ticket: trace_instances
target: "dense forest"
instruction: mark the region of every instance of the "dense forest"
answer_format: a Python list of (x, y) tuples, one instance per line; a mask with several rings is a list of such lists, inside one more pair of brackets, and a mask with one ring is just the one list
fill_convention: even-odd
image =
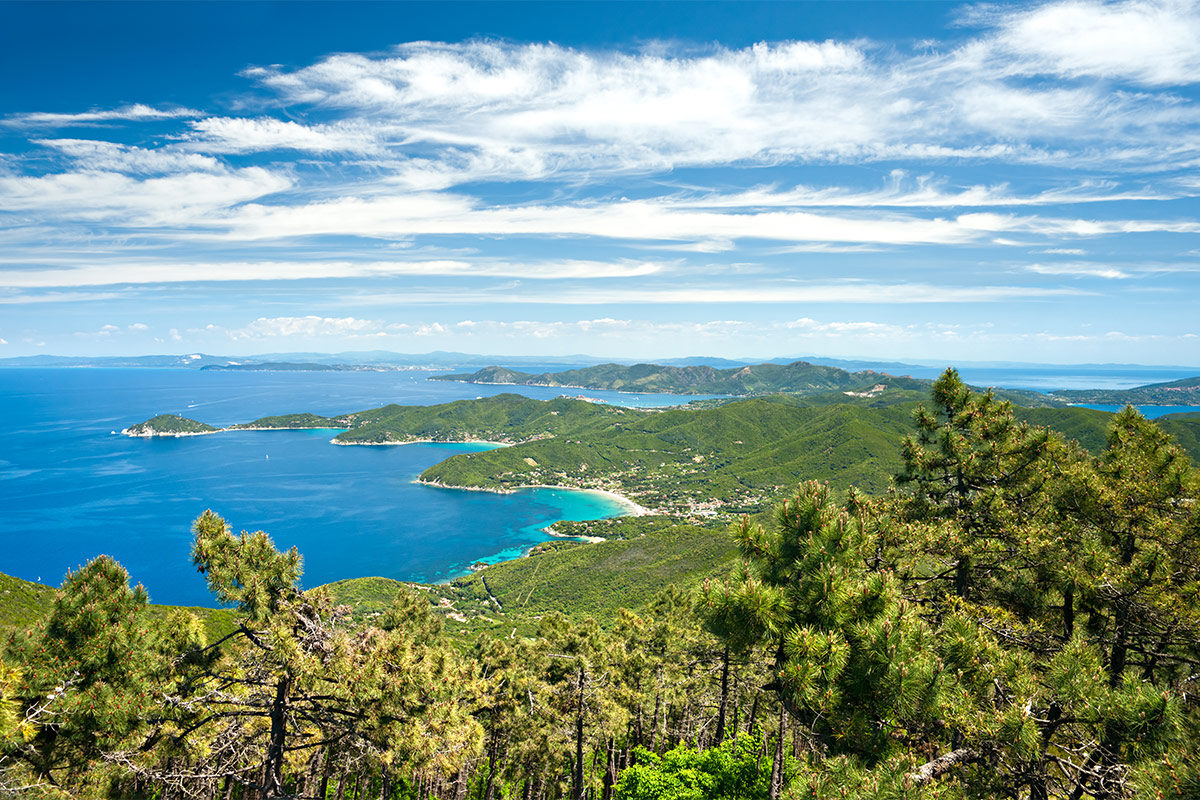
[(445, 630), (427, 592), (401, 592), (390, 607), (365, 616), (335, 602), (329, 589), (300, 590), (301, 554), (278, 551), (264, 532), (236, 534), (211, 510), (194, 521), (193, 563), (236, 621), (219, 636), (186, 611), (157, 612), (119, 564), (102, 555), (66, 578), (43, 622), (8, 636), (0, 662), (0, 794), (21, 797), (422, 799), (623, 800), (726, 798), (1200, 798), (1200, 480), (1193, 462), (1164, 429), (1128, 409), (1112, 417), (1105, 441), (1089, 448), (1024, 418), (992, 393), (973, 392), (948, 370), (894, 443), (896, 468), (890, 488), (870, 494), (807, 482), (773, 511), (744, 519), (729, 532), (738, 555), (734, 568), (695, 586), (667, 586), (640, 608), (600, 620), (542, 613), (537, 630), (465, 640)]

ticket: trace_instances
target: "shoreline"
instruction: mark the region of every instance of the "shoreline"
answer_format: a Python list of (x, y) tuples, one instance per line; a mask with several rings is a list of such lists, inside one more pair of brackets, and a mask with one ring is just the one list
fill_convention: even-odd
[(464, 491), (486, 492), (497, 494), (513, 494), (522, 489), (547, 489), (584, 492), (602, 495), (615, 502), (628, 512), (620, 516), (652, 516), (658, 513), (641, 505), (629, 498), (617, 492), (611, 490), (543, 484), (524, 484), (508, 488), (456, 486), (436, 480), (423, 480), (418, 477), (412, 482), (437, 488)]
[(132, 438), (153, 438), (157, 437), (176, 438), (191, 436), (210, 435), (220, 433), (248, 431), (286, 431), (309, 430), (350, 430), (346, 428), (332, 428), (327, 426), (283, 427), (251, 427), (229, 426), (209, 431), (187, 432), (161, 432), (153, 431), (146, 433), (131, 433), (129, 428), (122, 429), (119, 433)]
[[(330, 443), (340, 446), (398, 446), (418, 444), (486, 444), (501, 447), (510, 447), (515, 443), (500, 442), (489, 440), (470, 439), (464, 440), (447, 440), (419, 439), (407, 441), (368, 442), (350, 441), (337, 441), (331, 438)], [(444, 487), (448, 488), (465, 488), (463, 487)]]

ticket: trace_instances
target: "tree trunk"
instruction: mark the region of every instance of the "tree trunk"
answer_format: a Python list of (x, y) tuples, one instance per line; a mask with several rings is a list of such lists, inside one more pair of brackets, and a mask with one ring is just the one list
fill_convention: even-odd
[(327, 800), (328, 783), (331, 771), (333, 758), (333, 754), (328, 746), (323, 748), (324, 755), (324, 759), (322, 767), (322, 773), (318, 793), (319, 800)]
[(583, 800), (583, 750), (584, 728), (583, 708), (584, 688), (584, 671), (581, 667), (578, 671), (578, 689), (577, 710), (575, 723), (575, 758), (572, 793), (573, 800)]
[(495, 792), (494, 780), (495, 776), (495, 769), (497, 753), (497, 732), (494, 717), (490, 737), (488, 755), (488, 770), (484, 795), (484, 800), (494, 800)]
[(783, 763), (784, 745), (786, 730), (786, 709), (781, 701), (778, 721), (779, 729), (772, 765), (772, 770), (769, 789), (769, 800), (777, 800), (781, 791), (784, 777), (783, 772)]
[(1074, 587), (1070, 586), (1064, 591), (1063, 608), (1063, 629), (1064, 639), (1069, 641), (1073, 637), (1074, 625)]
[(270, 715), (271, 725), (268, 750), (263, 773), (263, 794), (264, 800), (284, 794), (282, 770), (284, 761), (284, 751), (286, 740), (286, 715), (291, 687), (291, 677), (285, 676), (278, 681)]
[(725, 737), (726, 719), (729, 691), (730, 648), (727, 642), (723, 651), (720, 698), (716, 735), (716, 742), (719, 746), (723, 742)]
[(613, 788), (615, 784), (617, 772), (617, 754), (614, 740), (610, 737), (607, 742), (606, 749), (606, 767), (603, 782), (601, 800), (612, 800), (613, 792)]
[(959, 765), (979, 760), (980, 756), (978, 752), (969, 748), (961, 748), (954, 750), (928, 762), (912, 772), (906, 774), (906, 781), (909, 785), (918, 786), (926, 784)]

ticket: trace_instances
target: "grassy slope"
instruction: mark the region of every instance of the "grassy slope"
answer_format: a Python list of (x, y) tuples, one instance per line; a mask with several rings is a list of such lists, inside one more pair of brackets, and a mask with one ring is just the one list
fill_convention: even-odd
[(822, 479), (843, 487), (854, 483), (870, 490), (882, 490), (899, 464), (897, 441), (908, 428), (911, 408), (904, 404), (873, 408), (857, 405), (805, 407), (755, 398), (704, 410), (672, 410), (656, 414), (630, 415), (579, 435), (534, 441), (501, 450), (455, 456), (427, 470), (421, 478), (458, 486), (501, 487), (540, 483), (620, 489), (646, 505), (665, 510), (682, 510), (688, 502), (715, 499), (743, 508), (757, 507), (780, 490), (806, 479)]
[[(726, 526), (704, 528), (677, 522), (666, 524), (662, 518), (628, 518), (625, 525), (630, 538), (590, 544), (556, 540), (537, 547), (529, 557), (497, 564), (446, 585), (417, 587), (429, 594), (431, 602), (445, 619), (449, 632), (467, 637), (484, 630), (507, 636), (514, 628), (525, 634), (534, 630), (541, 616), (555, 610), (575, 618), (592, 616), (603, 624), (612, 624), (620, 607), (638, 609), (651, 602), (657, 592), (671, 584), (690, 589), (706, 577), (726, 571), (736, 552)], [(395, 594), (404, 590), (405, 584), (384, 578), (364, 578), (341, 581), (325, 587), (337, 603), (355, 606), (356, 615), (365, 616), (385, 609)], [(629, 527), (642, 528), (643, 536)]]
[[(49, 613), (54, 601), (57, 588), (17, 578), (0, 573), (0, 631), (31, 628), (41, 622)], [(184, 607), (160, 605), (151, 605), (151, 611), (155, 616), (164, 617), (172, 610), (176, 609), (190, 612), (199, 618), (204, 625), (209, 641), (214, 641), (233, 630), (233, 614), (226, 610), (195, 607)]]

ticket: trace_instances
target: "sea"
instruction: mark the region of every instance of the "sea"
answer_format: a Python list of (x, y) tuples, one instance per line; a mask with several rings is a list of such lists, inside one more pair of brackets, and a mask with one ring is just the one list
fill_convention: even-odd
[[(229, 432), (197, 437), (140, 439), (120, 435), (121, 429), (166, 412), (221, 426), (276, 414), (300, 412), (334, 415), (388, 404), (426, 405), (511, 392), (542, 400), (566, 394), (627, 407), (661, 407), (689, 402), (699, 397), (533, 387), (489, 386), (427, 380), (433, 373), (423, 371), (277, 372), (140, 368), (0, 368), (0, 418), (6, 424), (0, 447), (0, 572), (53, 585), (100, 553), (115, 557), (159, 604), (216, 605), (191, 563), (192, 521), (207, 508), (221, 514), (235, 531), (268, 531), (279, 548), (297, 547), (305, 559), (304, 587), (355, 577), (380, 576), (409, 581), (442, 582), (467, 573), (471, 565), (515, 558), (550, 537), (542, 530), (558, 521), (608, 518), (628, 512), (628, 506), (598, 493), (553, 489), (529, 489), (503, 495), (432, 487), (413, 482), (424, 469), (454, 454), (489, 447), (481, 444), (418, 444), (383, 447), (331, 445), (334, 430)], [(1080, 387), (1080, 375), (1022, 374), (965, 375), (973, 383), (1044, 389)], [(1154, 371), (1109, 377), (1089, 385), (1118, 388), (1180, 377)], [(1200, 407), (1143, 407), (1147, 415), (1198, 411)]]
[(596, 492), (534, 488), (503, 494), (437, 488), (413, 482), (424, 469), (452, 455), (490, 447), (476, 444), (416, 444), (397, 446), (336, 446), (329, 443), (337, 430), (228, 432), (196, 437), (141, 439), (120, 435), (121, 429), (162, 413), (177, 414), (219, 426), (275, 414), (307, 411), (328, 416), (390, 404), (427, 405), (514, 391), (539, 400), (569, 394), (623, 406), (658, 407), (688, 402), (697, 396), (646, 395), (533, 387), (486, 386), (428, 380), (431, 373), (421, 371), (357, 372), (261, 372), (174, 369), (0, 368), (0, 416), (6, 427), (0, 448), (0, 573), (56, 585), (72, 570), (101, 554), (112, 555), (160, 603), (203, 606), (216, 605), (190, 560), (193, 520), (207, 508), (221, 514), (235, 531), (267, 531), (280, 549), (296, 547), (304, 557), (304, 587), (348, 578), (378, 575), (406, 581), (441, 582), (467, 573), (471, 564), (512, 559), (550, 537), (542, 530), (560, 520), (600, 519), (628, 513), (628, 506)]

